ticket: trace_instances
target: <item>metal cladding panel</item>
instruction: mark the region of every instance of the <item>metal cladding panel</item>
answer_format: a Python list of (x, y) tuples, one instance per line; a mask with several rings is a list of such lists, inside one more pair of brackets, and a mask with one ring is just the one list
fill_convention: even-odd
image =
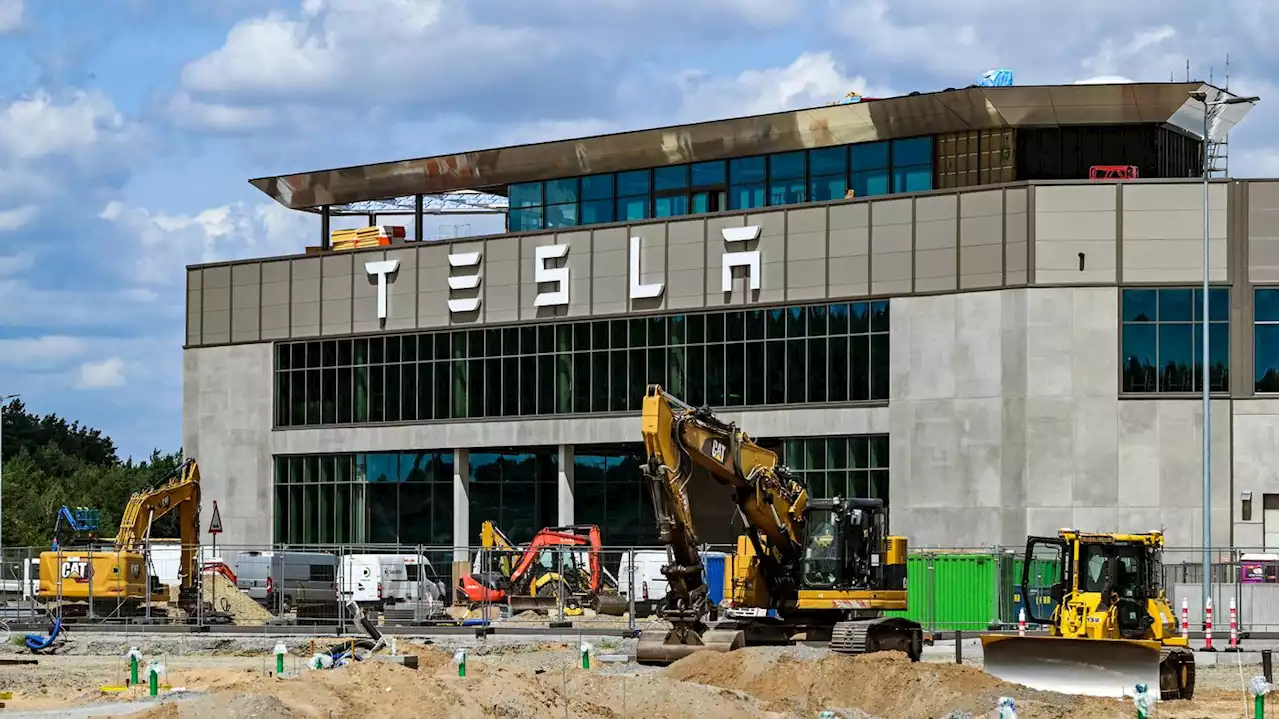
[[(872, 141), (953, 132), (1044, 125), (1155, 123), (1168, 122), (1185, 129), (1202, 126), (1202, 115), (1194, 112), (1187, 92), (1202, 89), (1216, 97), (1220, 90), (1200, 83), (1161, 83), (1157, 84), (977, 87), (836, 105), (615, 134), (256, 179), (249, 182), (288, 208), (298, 209), (457, 190), (495, 188), (514, 183)], [(1224, 132), (1249, 110), (1247, 106), (1227, 106), (1219, 124)]]

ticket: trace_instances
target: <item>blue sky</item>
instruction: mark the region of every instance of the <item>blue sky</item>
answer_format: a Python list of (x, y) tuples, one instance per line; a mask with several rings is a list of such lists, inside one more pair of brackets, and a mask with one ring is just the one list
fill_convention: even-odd
[(186, 263), (302, 251), (319, 229), (313, 216), (283, 210), (246, 183), (250, 177), (822, 104), (853, 90), (880, 97), (970, 84), (986, 68), (1012, 68), (1019, 84), (1183, 78), (1189, 58), (1193, 77), (1222, 80), (1225, 56), (1231, 54), (1231, 90), (1264, 98), (1231, 138), (1231, 170), (1237, 176), (1277, 176), (1277, 7), (1274, 0), (1224, 0), (1205, 18), (1203, 2), (951, 0), (467, 0), (0, 0), (0, 395), (19, 391), (29, 407), (100, 427), (134, 457), (180, 446), (184, 269)]

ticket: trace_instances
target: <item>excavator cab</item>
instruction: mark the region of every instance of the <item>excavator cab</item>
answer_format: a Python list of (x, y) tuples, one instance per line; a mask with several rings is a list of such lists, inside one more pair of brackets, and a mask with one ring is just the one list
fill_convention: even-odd
[(1019, 585), (1027, 624), (1047, 627), (1048, 635), (1028, 636), (989, 635), (982, 637), (985, 671), (1006, 680), (1045, 690), (1102, 696), (1122, 696), (1139, 684), (1160, 686), (1163, 699), (1191, 698), (1194, 691), (1194, 657), (1180, 635), (1163, 587), (1163, 534), (1093, 534), (1063, 529), (1057, 537), (1029, 537)]
[(879, 550), (885, 539), (885, 513), (882, 500), (864, 499), (837, 499), (809, 499), (805, 509), (801, 589), (830, 589), (847, 590), (879, 587), (884, 565), (879, 559)]

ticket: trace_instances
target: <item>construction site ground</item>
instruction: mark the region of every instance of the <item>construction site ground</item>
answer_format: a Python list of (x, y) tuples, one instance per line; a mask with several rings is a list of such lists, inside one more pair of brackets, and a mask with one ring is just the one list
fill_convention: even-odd
[[(397, 652), (419, 656), (418, 670), (376, 660), (328, 670), (308, 670), (309, 640), (298, 636), (139, 635), (94, 633), (73, 638), (59, 655), (38, 657), (39, 664), (0, 668), (0, 691), (12, 692), (0, 717), (133, 717), (137, 719), (174, 719), (212, 716), (273, 718), (316, 717), (552, 717), (629, 718), (700, 717), (799, 719), (827, 710), (846, 718), (922, 719), (994, 716), (1000, 696), (1014, 697), (1020, 719), (1134, 717), (1132, 702), (1039, 692), (1000, 682), (981, 671), (980, 648), (965, 646), (963, 666), (939, 646), (917, 665), (896, 654), (850, 657), (811, 647), (759, 647), (726, 654), (698, 653), (665, 668), (639, 666), (628, 659), (634, 650), (634, 640), (570, 635), (397, 638)], [(1253, 704), (1244, 687), (1262, 668), (1220, 657), (1218, 665), (1200, 667), (1195, 700), (1159, 703), (1155, 718), (1243, 717)], [(129, 676), (127, 651), (134, 646), (166, 668), (160, 699), (146, 698), (146, 681), (122, 694), (101, 692), (100, 686), (124, 685)], [(284, 677), (275, 677), (273, 648), (282, 641), (288, 648)], [(468, 648), (467, 675), (460, 678), (452, 657), (459, 647)], [(593, 643), (591, 669), (583, 670), (578, 646), (582, 640)], [(0, 659), (31, 657), (12, 642), (0, 649)], [(337, 642), (337, 638), (317, 638), (320, 647)], [(1280, 709), (1273, 694), (1268, 705)]]

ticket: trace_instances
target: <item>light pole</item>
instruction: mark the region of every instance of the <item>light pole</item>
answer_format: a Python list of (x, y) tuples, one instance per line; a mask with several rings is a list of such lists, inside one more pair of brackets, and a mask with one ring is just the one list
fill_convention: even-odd
[(2, 445), (3, 425), (4, 403), (19, 397), (18, 393), (8, 395), (0, 396), (0, 564), (2, 564), (3, 558), (3, 531), (2, 527), (3, 515), (3, 495), (2, 488), (3, 466), (3, 449)]
[(1202, 388), (1202, 608), (1211, 596), (1212, 565), (1211, 554), (1211, 445), (1210, 364), (1209, 300), (1210, 290), (1210, 252), (1209, 248), (1210, 234), (1209, 182), (1212, 169), (1209, 151), (1210, 141), (1210, 124), (1213, 108), (1239, 104), (1251, 104), (1259, 101), (1259, 97), (1228, 97), (1209, 101), (1207, 92), (1193, 90), (1188, 96), (1204, 104), (1202, 146), (1203, 222), (1203, 248), (1201, 324), (1202, 362), (1201, 380)]

